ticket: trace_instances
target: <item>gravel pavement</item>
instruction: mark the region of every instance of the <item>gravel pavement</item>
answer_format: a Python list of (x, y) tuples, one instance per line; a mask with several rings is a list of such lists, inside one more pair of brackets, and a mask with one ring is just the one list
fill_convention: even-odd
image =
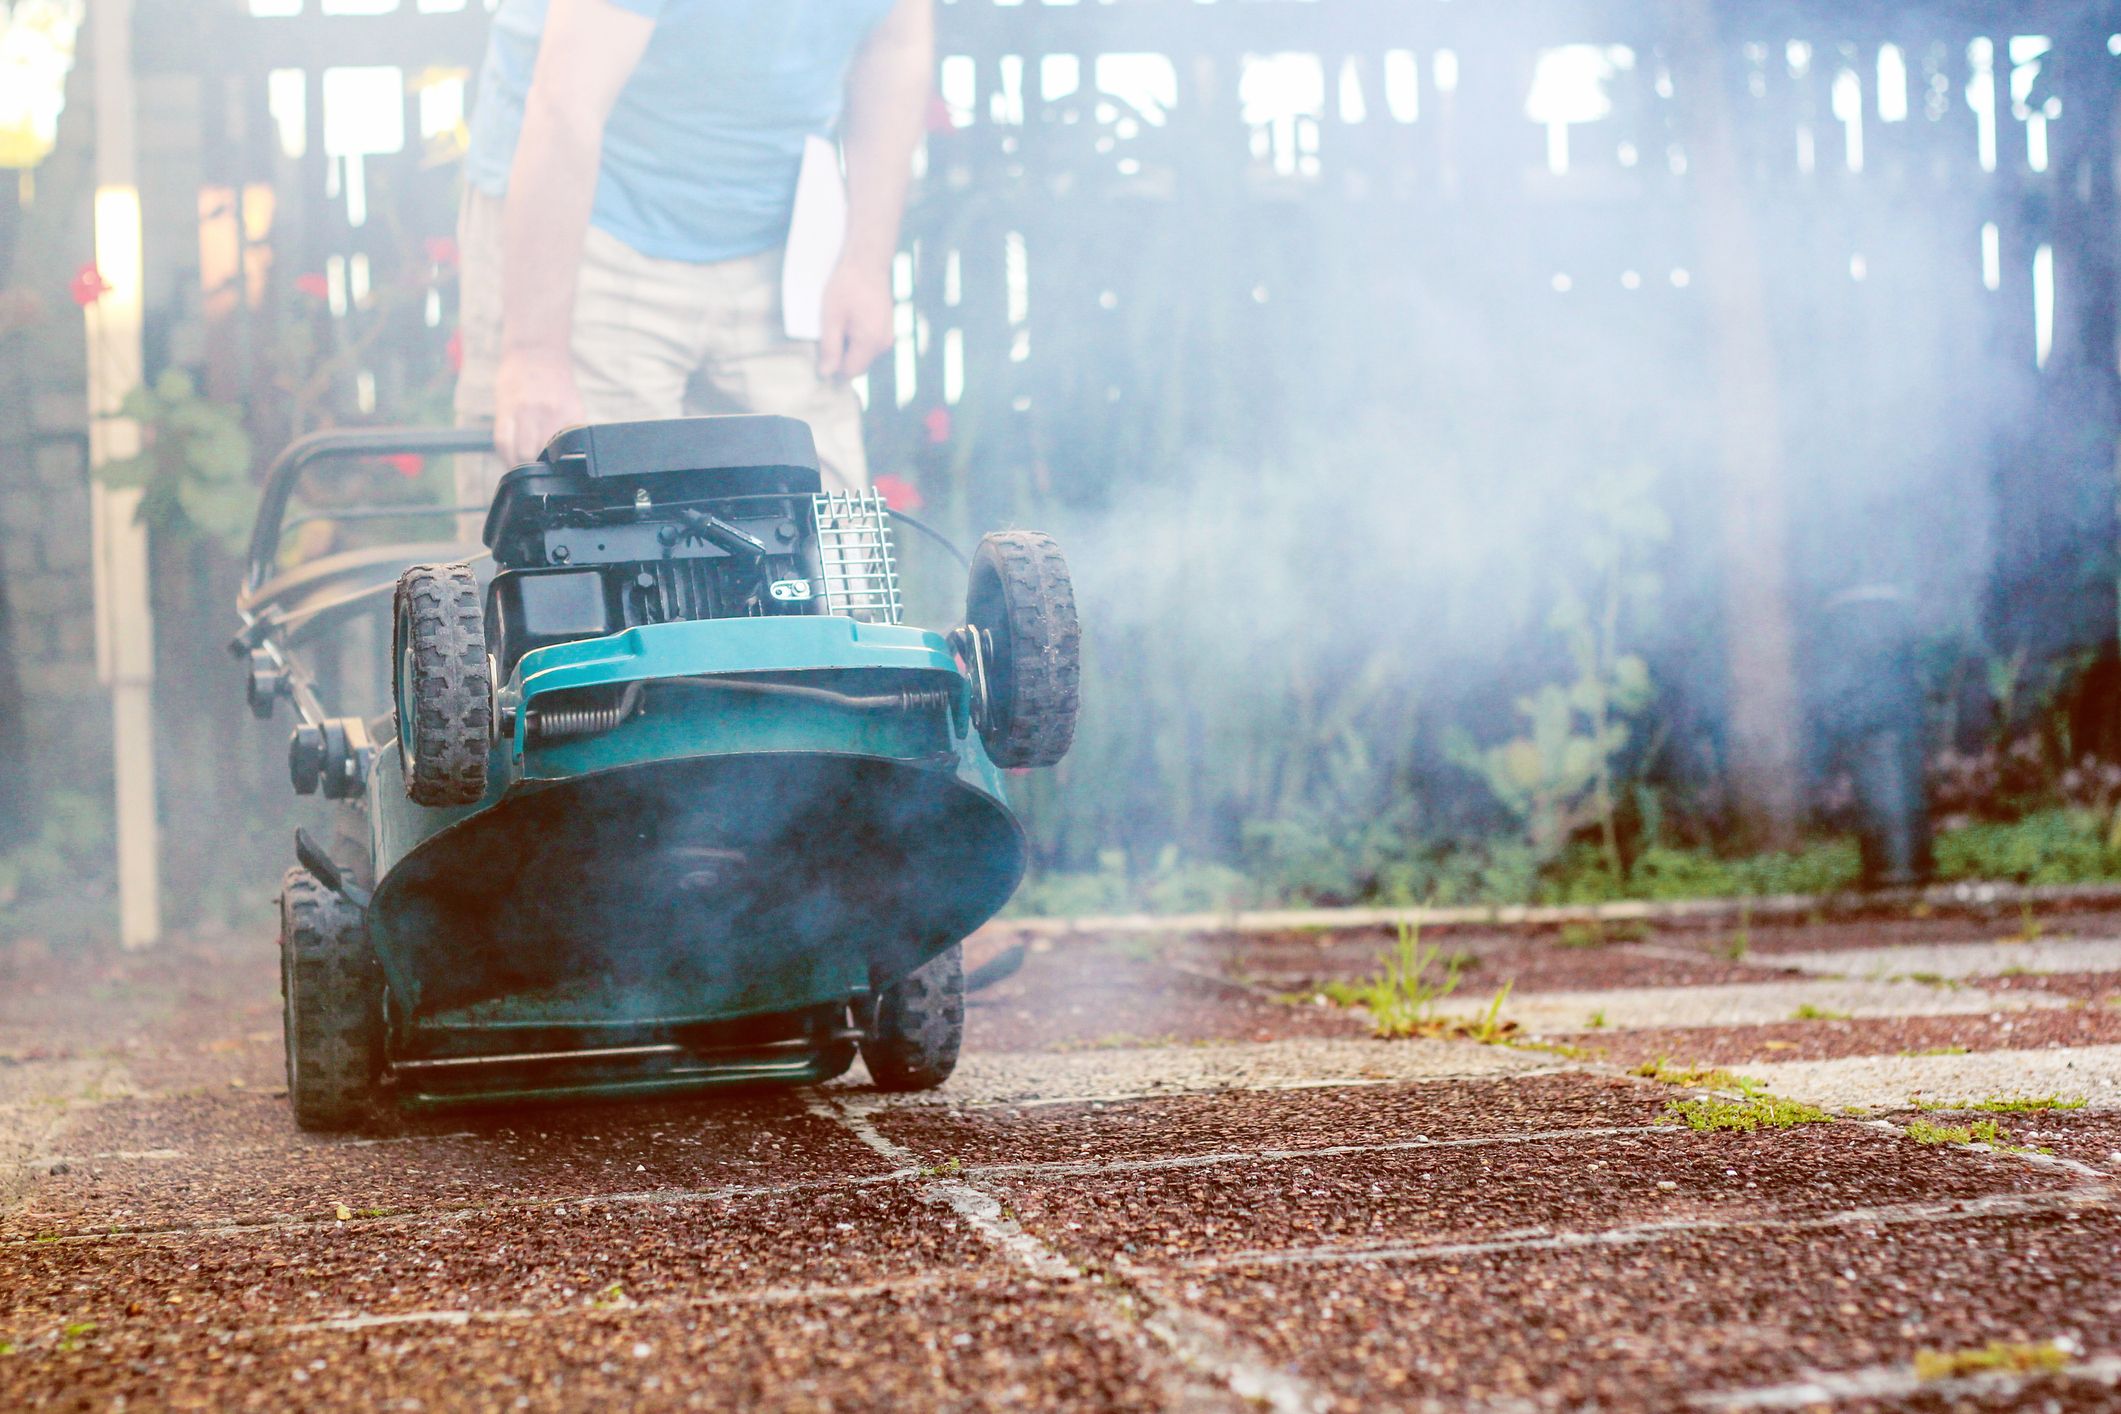
[[(33, 939), (0, 940), (0, 1409), (1438, 1409), (2121, 1409), (2121, 914), (1908, 918), (1730, 931), (1704, 925), (1593, 941), (1552, 931), (1436, 933), (1466, 980), (1436, 1015), (1469, 1019), (1509, 988), (1487, 1043), (1464, 1033), (1378, 1041), (1364, 1013), (1321, 1001), (1322, 984), (1365, 975), (1389, 941), (1377, 933), (1032, 940), (1021, 971), (972, 1000), (964, 1065), (941, 1092), (886, 1097), (859, 1071), (825, 1088), (673, 1101), (381, 1118), (353, 1137), (316, 1138), (294, 1129), (282, 1089), (276, 974), (265, 934), (57, 957)], [(975, 963), (1018, 941), (999, 926), (968, 945)]]

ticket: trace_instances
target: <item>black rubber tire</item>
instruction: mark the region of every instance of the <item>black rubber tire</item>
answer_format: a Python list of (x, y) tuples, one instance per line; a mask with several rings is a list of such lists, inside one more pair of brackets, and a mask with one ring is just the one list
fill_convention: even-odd
[(280, 949), (287, 1087), (296, 1122), (307, 1131), (338, 1131), (356, 1127), (369, 1112), (381, 1063), (381, 976), (367, 942), (362, 912), (299, 866), (285, 873), (280, 900)]
[(859, 1050), (875, 1085), (881, 1090), (899, 1092), (932, 1089), (944, 1084), (954, 1070), (962, 1043), (964, 1019), (964, 976), (961, 945), (953, 945), (911, 973), (882, 988), (864, 1010), (865, 1032)]
[(457, 806), (477, 803), (486, 791), (493, 722), (493, 687), (479, 586), (468, 564), (414, 565), (402, 573), (396, 590), (393, 658), (407, 794), (422, 806)]
[(1035, 531), (1005, 531), (983, 536), (972, 557), (966, 612), (967, 624), (986, 635), (990, 648), (987, 664), (987, 712), (980, 731), (991, 761), (1005, 769), (1057, 765), (1072, 744), (1080, 702), (1080, 629), (1070, 573), (1059, 547), (1050, 536)]

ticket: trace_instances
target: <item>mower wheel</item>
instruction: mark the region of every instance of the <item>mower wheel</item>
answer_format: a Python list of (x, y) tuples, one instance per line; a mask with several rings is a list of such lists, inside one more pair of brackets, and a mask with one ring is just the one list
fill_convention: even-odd
[(984, 660), (985, 692), (980, 729), (990, 760), (1005, 769), (1057, 765), (1072, 744), (1080, 697), (1080, 632), (1070, 573), (1060, 549), (1051, 537), (1034, 531), (1006, 531), (985, 535), (973, 553), (966, 613)]
[(300, 866), (286, 872), (280, 899), (280, 949), (287, 1087), (297, 1123), (305, 1130), (336, 1131), (354, 1127), (366, 1113), (381, 1062), (381, 978), (367, 942), (361, 911)]
[(458, 806), (476, 803), (485, 794), (494, 715), (492, 670), (485, 639), (483, 607), (477, 581), (468, 564), (414, 565), (402, 573), (396, 591), (393, 657), (398, 725), (407, 794), (421, 806)]
[(944, 1084), (956, 1066), (962, 1040), (964, 1017), (964, 978), (961, 945), (953, 945), (908, 975), (881, 989), (863, 1009), (864, 1032), (859, 1051), (878, 1089), (888, 1091), (928, 1090)]

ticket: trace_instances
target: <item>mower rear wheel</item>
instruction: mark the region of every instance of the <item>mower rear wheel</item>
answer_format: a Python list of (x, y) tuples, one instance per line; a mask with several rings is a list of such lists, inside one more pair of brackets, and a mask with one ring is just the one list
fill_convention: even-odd
[(980, 729), (990, 760), (1004, 768), (1053, 766), (1059, 762), (1072, 744), (1080, 698), (1080, 630), (1070, 574), (1061, 550), (1051, 537), (1035, 531), (1006, 531), (983, 536), (972, 557), (966, 616), (984, 657), (985, 699)]
[(414, 565), (402, 573), (396, 590), (393, 653), (399, 735), (407, 794), (422, 806), (474, 805), (485, 794), (494, 715), (492, 666), (485, 641), (483, 606), (477, 581), (468, 564)]
[(944, 1083), (955, 1068), (962, 1041), (964, 1017), (964, 977), (961, 945), (953, 945), (913, 972), (881, 989), (863, 1009), (864, 1036), (860, 1043), (861, 1056), (877, 1088), (887, 1091), (929, 1090)]
[(280, 899), (280, 952), (287, 1087), (297, 1123), (306, 1130), (337, 1131), (355, 1126), (367, 1112), (380, 1067), (382, 1022), (380, 974), (368, 945), (361, 911), (301, 867), (286, 872)]

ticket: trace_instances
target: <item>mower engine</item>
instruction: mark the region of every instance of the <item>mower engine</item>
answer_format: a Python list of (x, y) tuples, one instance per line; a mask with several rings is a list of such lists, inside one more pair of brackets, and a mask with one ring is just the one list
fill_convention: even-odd
[(486, 638), (503, 681), (532, 649), (648, 625), (727, 618), (833, 614), (865, 622), (897, 624), (901, 609), (887, 507), (875, 492), (822, 492), (805, 427), (784, 419), (746, 419), (737, 436), (706, 442), (679, 423), (628, 423), (576, 428), (555, 439), (539, 461), (504, 478), (485, 530), (498, 570), (487, 595)]

